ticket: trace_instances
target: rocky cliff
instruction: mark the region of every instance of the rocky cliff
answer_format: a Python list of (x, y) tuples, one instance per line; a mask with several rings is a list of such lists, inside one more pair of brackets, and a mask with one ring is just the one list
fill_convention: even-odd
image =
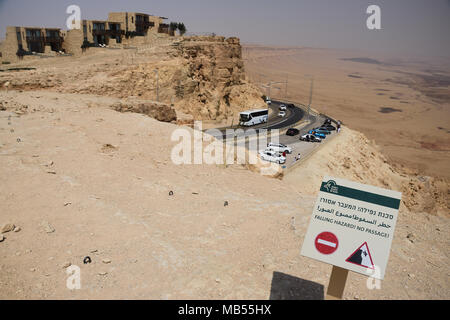
[(264, 108), (265, 104), (257, 87), (247, 81), (241, 54), (241, 46), (238, 38), (227, 38), (216, 36), (212, 37), (199, 37), (149, 38), (147, 44), (134, 47), (125, 47), (120, 50), (92, 48), (80, 57), (47, 59), (48, 61), (31, 62), (36, 70), (0, 74), (0, 85), (10, 81), (10, 88), (27, 90), (46, 89), (72, 93), (86, 93), (123, 98), (136, 97), (140, 99), (158, 101), (174, 107), (177, 111), (191, 116), (195, 119), (220, 121), (232, 117), (237, 118), (239, 112), (247, 109)]
[(254, 86), (247, 82), (243, 62), (241, 56), (241, 47), (238, 38), (207, 37), (205, 38), (188, 38), (178, 44), (177, 55), (183, 59), (183, 67), (174, 74), (173, 82), (177, 101), (184, 112), (191, 112), (196, 118), (207, 119), (216, 119), (225, 118), (242, 109), (261, 108), (265, 107), (260, 91)]
[[(226, 38), (217, 37), (189, 37), (173, 43), (163, 51), (168, 57), (155, 63), (151, 62), (142, 64), (135, 68), (116, 75), (118, 84), (118, 94), (122, 97), (131, 96), (141, 96), (147, 98), (155, 98), (155, 92), (157, 87), (160, 101), (173, 104), (177, 110), (190, 114), (196, 119), (213, 120), (222, 120), (234, 115), (245, 109), (264, 108), (265, 104), (257, 87), (247, 82), (241, 54), (241, 46), (238, 38)], [(158, 72), (158, 80), (156, 80), (156, 68)]]
[(343, 127), (338, 136), (322, 146), (310, 158), (284, 177), (285, 181), (293, 186), (293, 188), (303, 194), (314, 193), (318, 188), (324, 175), (339, 177), (362, 183), (402, 192), (402, 206), (413, 212), (424, 212), (434, 215), (448, 217), (450, 205), (448, 198), (448, 180), (441, 178), (436, 178), (398, 171), (391, 166), (374, 141), (370, 141), (362, 133)]

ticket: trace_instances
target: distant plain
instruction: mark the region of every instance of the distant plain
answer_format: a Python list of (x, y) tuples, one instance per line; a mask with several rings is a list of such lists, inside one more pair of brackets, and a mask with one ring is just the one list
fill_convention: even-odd
[(450, 179), (450, 58), (396, 57), (333, 49), (323, 49), (292, 47), (272, 47), (247, 44), (243, 46), (243, 56), (247, 73), (252, 81), (256, 83), (268, 94), (267, 84), (273, 80), (270, 95), (274, 98), (286, 99), (308, 104), (311, 78), (314, 77), (312, 104), (313, 108), (343, 122), (350, 127), (363, 133), (371, 140), (375, 140), (392, 165), (407, 172)]

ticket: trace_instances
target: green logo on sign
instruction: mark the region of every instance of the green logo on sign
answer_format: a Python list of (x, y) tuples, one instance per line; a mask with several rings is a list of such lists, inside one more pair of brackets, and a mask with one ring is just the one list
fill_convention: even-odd
[(324, 190), (325, 188), (327, 192), (338, 194), (338, 187), (335, 181), (333, 180), (329, 180), (324, 186)]

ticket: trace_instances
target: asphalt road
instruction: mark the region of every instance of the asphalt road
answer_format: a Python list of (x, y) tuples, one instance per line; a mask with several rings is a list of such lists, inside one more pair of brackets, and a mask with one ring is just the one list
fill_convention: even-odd
[[(273, 112), (269, 115), (268, 122), (253, 126), (249, 127), (237, 125), (228, 127), (216, 128), (216, 129), (221, 131), (223, 135), (222, 138), (225, 139), (235, 136), (232, 134), (227, 136), (226, 131), (231, 129), (235, 130), (238, 129), (242, 129), (245, 133), (241, 136), (249, 136), (260, 133), (258, 132), (265, 129), (268, 130), (289, 128), (297, 123), (302, 120), (305, 115), (305, 111), (297, 106), (291, 107), (287, 107), (286, 114), (283, 118), (278, 116), (279, 111), (279, 106), (283, 104), (287, 105), (288, 104), (278, 101), (273, 101), (269, 107)], [(240, 138), (241, 134), (238, 135)]]
[(286, 155), (286, 163), (282, 165), (283, 169), (289, 168), (294, 165), (298, 161), (295, 161), (295, 157), (300, 153), (300, 161), (307, 156), (322, 144), (327, 142), (333, 136), (337, 134), (337, 131), (332, 131), (331, 134), (327, 135), (325, 140), (319, 143), (315, 142), (308, 142), (300, 141), (299, 137), (304, 134), (308, 131), (323, 124), (324, 119), (319, 119), (323, 121), (318, 121), (309, 125), (305, 129), (301, 131), (300, 135), (296, 135), (295, 137), (287, 137), (290, 138), (295, 138), (293, 139), (287, 139), (286, 136), (280, 136), (280, 143), (282, 143), (290, 146), (293, 150), (292, 154)]
[[(258, 134), (262, 129), (272, 130), (276, 129), (283, 130), (297, 126), (300, 121), (307, 115), (306, 107), (301, 108), (297, 106), (287, 108), (285, 117), (278, 117), (279, 107), (281, 104), (288, 105), (288, 103), (277, 101), (272, 101), (272, 104), (269, 106), (272, 110), (267, 123), (265, 123), (250, 127), (237, 126), (222, 128), (218, 128), (223, 134), (222, 138), (226, 140), (232, 138), (236, 137), (236, 142), (245, 139), (245, 145), (248, 150), (250, 141), (258, 140)], [(310, 114), (309, 118), (310, 122), (300, 128), (300, 134), (293, 136), (288, 136), (284, 133), (279, 135), (274, 131), (270, 131), (273, 135), (269, 138), (267, 142), (278, 142), (290, 146), (293, 150), (292, 154), (288, 154), (286, 158), (286, 163), (282, 165), (282, 169), (287, 169), (296, 163), (295, 157), (300, 153), (300, 159), (305, 157), (322, 144), (326, 142), (331, 136), (336, 134), (335, 130), (320, 143), (299, 141), (299, 138), (313, 128), (321, 126), (325, 120), (326, 117)], [(244, 129), (244, 134), (235, 135), (233, 134), (226, 134), (226, 129)], [(258, 146), (258, 150), (264, 150), (267, 145)], [(266, 143), (264, 140), (260, 143)], [(254, 129), (249, 131), (249, 129)]]
[(257, 129), (280, 129), (287, 128), (294, 125), (298, 122), (303, 118), (305, 114), (304, 110), (296, 106), (292, 107), (287, 107), (286, 114), (283, 118), (278, 116), (279, 111), (279, 107), (283, 104), (287, 106), (289, 104), (278, 101), (272, 101), (270, 107), (273, 111), (269, 119), (268, 123), (263, 124), (251, 127)]

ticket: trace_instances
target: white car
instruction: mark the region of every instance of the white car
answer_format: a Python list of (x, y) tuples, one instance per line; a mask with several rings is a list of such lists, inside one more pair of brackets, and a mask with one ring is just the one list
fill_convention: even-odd
[(311, 142), (321, 142), (321, 139), (311, 134), (306, 134), (300, 137), (301, 142), (302, 141)]
[(286, 111), (287, 109), (288, 108), (284, 105), (280, 105), (279, 108), (280, 111)]
[(268, 149), (271, 149), (278, 152), (285, 152), (289, 154), (291, 154), (293, 150), (292, 149), (292, 148), (280, 143), (269, 143), (267, 146)]
[(271, 100), (268, 96), (266, 99), (266, 103), (269, 105), (271, 105)]
[(280, 111), (278, 115), (279, 117), (283, 117), (286, 116), (286, 112), (284, 111)]
[(266, 150), (260, 152), (260, 157), (261, 159), (266, 161), (273, 162), (280, 164), (284, 164), (286, 161), (286, 157), (285, 157), (281, 154), (278, 152), (274, 150), (270, 150), (266, 149)]

